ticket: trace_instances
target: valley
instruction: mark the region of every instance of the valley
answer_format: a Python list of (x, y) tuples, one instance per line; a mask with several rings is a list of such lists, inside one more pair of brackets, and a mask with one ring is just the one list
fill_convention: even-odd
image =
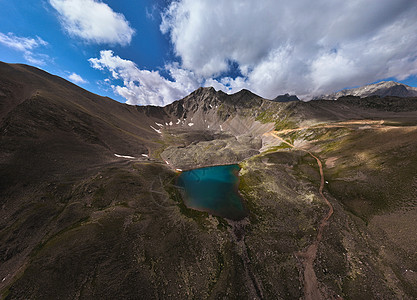
[[(126, 105), (88, 92), (62, 79), (32, 67), (0, 63), (0, 200), (0, 296), (5, 299), (49, 298), (76, 299), (102, 298), (155, 299), (414, 299), (417, 295), (417, 265), (415, 220), (417, 213), (417, 98), (379, 97), (345, 97), (336, 101), (327, 100), (276, 102), (264, 99), (246, 90), (231, 95), (209, 88), (200, 88), (186, 97), (164, 107)], [(177, 185), (179, 171), (233, 164), (239, 164), (239, 192), (248, 215), (235, 220), (188, 208)]]

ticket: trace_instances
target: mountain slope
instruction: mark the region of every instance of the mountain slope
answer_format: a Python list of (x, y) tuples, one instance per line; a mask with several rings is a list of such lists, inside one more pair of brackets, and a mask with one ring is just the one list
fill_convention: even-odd
[(374, 96), (374, 95), (382, 97), (390, 96), (401, 97), (417, 97), (417, 88), (411, 87), (404, 84), (399, 83), (392, 81), (384, 81), (374, 84), (367, 85), (357, 88), (343, 90), (332, 94), (316, 97), (317, 99), (336, 100), (341, 97), (350, 95), (352, 96), (365, 97)]
[[(415, 220), (417, 209), (415, 183), (417, 179), (417, 98), (345, 98), (338, 101), (295, 101), (283, 103), (266, 100), (246, 90), (231, 95), (209, 88), (200, 88), (188, 96), (165, 107), (134, 107), (92, 94), (62, 79), (32, 67), (1, 63), (0, 72), (0, 296), (6, 299), (64, 299), (119, 298), (128, 299), (193, 298), (204, 299), (237, 298), (293, 299), (308, 298), (308, 292), (313, 291), (325, 299), (391, 299), (395, 298), (412, 299), (417, 296)], [(249, 213), (243, 220), (233, 221), (187, 208), (175, 184), (177, 175), (175, 170), (238, 162), (241, 167), (239, 189)], [(320, 194), (321, 178), (317, 162), (312, 154), (322, 162), (325, 181), (323, 191), (334, 211), (330, 219), (322, 224), (329, 208)], [(323, 227), (322, 238), (317, 238), (318, 227)], [(317, 253), (306, 253), (314, 245)]]

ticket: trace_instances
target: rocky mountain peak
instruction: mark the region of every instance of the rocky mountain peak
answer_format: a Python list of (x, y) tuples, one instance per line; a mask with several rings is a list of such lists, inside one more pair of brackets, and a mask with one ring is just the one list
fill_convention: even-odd
[(200, 87), (182, 100), (179, 101), (188, 102), (190, 101), (199, 103), (200, 102), (205, 101), (209, 99), (214, 98), (218, 96), (218, 92), (212, 87)]
[(404, 85), (403, 84), (393, 81), (382, 81), (373, 85), (376, 85), (374, 86), (385, 87), (391, 87), (400, 85)]
[(216, 92), (216, 90), (212, 87), (199, 87), (199, 88), (195, 90), (195, 91), (190, 94), (190, 95), (207, 94), (215, 94)]
[(291, 95), (287, 93), (283, 95), (279, 95), (273, 99), (272, 100), (272, 101), (279, 102), (286, 102), (295, 101), (299, 101), (299, 98), (295, 95)]
[(348, 95), (353, 96), (364, 97), (375, 96), (386, 97), (384, 96), (405, 97), (417, 97), (417, 88), (411, 87), (407, 85), (400, 83), (392, 81), (382, 81), (377, 83), (373, 84), (366, 85), (361, 87), (343, 90), (336, 93), (316, 97), (316, 99), (335, 100), (341, 97), (348, 96)]
[(243, 89), (238, 92), (234, 94), (238, 95), (254, 95), (252, 92), (246, 89)]

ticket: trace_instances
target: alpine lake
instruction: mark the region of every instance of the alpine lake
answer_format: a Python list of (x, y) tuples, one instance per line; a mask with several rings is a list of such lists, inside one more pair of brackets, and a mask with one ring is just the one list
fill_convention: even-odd
[(244, 218), (247, 214), (242, 198), (238, 192), (238, 187), (239, 179), (238, 175), (240, 168), (236, 163), (232, 165), (227, 165), (207, 167), (183, 171), (179, 176), (177, 180), (177, 186), (182, 193), (185, 205), (189, 208), (210, 213), (211, 214), (233, 220), (239, 220)]

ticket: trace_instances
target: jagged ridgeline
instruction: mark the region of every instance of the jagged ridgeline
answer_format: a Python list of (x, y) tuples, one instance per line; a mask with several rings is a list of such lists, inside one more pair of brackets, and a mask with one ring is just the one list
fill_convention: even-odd
[[(314, 298), (377, 299), (412, 299), (417, 297), (416, 215), (417, 147), (417, 98), (346, 97), (335, 101), (288, 101), (289, 95), (270, 101), (245, 90), (232, 95), (202, 87), (184, 98), (164, 107), (130, 106), (88, 92), (63, 79), (30, 66), (0, 63), (0, 296), (5, 299), (189, 299), (310, 299)], [(239, 164), (238, 192), (246, 214), (234, 220), (187, 207), (177, 183), (179, 169), (185, 171), (201, 167)]]
[(392, 81), (383, 81), (378, 83), (366, 85), (361, 87), (343, 90), (336, 93), (321, 96), (315, 98), (319, 99), (336, 100), (341, 97), (348, 96), (365, 97), (376, 96), (385, 97), (389, 96), (398, 97), (417, 97), (417, 88), (413, 87), (403, 84)]

